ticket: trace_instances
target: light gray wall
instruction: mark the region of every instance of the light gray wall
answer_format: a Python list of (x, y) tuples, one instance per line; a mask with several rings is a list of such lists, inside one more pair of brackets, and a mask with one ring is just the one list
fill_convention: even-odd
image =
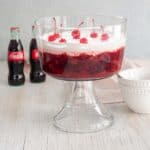
[(110, 15), (121, 15), (127, 17), (128, 21), (128, 33), (127, 48), (126, 55), (132, 57), (145, 57), (150, 58), (150, 0), (0, 0), (0, 59), (6, 58), (7, 49), (9, 40), (9, 30), (10, 26), (19, 25), (22, 29), (22, 40), (25, 49), (28, 53), (28, 45), (30, 38), (31, 25), (33, 21), (39, 17), (44, 16), (56, 15), (85, 14), (96, 14), (100, 13)]

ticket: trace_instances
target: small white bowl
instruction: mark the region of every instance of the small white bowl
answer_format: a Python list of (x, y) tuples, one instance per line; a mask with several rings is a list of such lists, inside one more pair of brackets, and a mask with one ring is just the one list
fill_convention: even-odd
[(127, 103), (128, 107), (134, 111), (134, 112), (141, 113), (150, 113), (150, 68), (138, 68), (134, 69), (128, 69), (123, 71), (118, 74), (119, 86), (120, 84), (121, 91), (123, 98), (123, 100)]

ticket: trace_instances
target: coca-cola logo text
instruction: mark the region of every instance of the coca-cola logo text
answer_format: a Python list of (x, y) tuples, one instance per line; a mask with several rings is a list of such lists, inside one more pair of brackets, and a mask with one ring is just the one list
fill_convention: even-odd
[(11, 61), (23, 61), (24, 59), (24, 52), (22, 51), (18, 51), (20, 52), (9, 52), (8, 55), (8, 60)]
[(34, 49), (33, 51), (32, 49), (32, 55), (31, 53), (32, 57), (31, 55), (32, 59), (37, 60), (39, 59), (39, 54), (38, 49)]

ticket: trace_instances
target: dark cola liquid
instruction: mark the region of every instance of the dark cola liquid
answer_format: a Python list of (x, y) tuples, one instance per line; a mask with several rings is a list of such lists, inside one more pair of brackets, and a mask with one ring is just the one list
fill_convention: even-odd
[(11, 85), (20, 85), (24, 84), (25, 80), (24, 69), (23, 71), (24, 67), (24, 53), (22, 44), (20, 40), (11, 39), (9, 44), (8, 51), (8, 69), (9, 67), (8, 83)]
[(37, 46), (37, 43), (35, 38), (33, 38), (30, 43), (30, 62), (31, 68), (30, 77), (30, 81), (34, 83), (44, 82), (46, 78), (46, 76), (44, 72), (43, 73), (40, 61), (40, 58)]

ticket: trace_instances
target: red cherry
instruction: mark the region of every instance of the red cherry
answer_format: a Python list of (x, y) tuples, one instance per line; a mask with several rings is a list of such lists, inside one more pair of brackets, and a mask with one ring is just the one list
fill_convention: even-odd
[(81, 38), (80, 41), (80, 43), (85, 44), (89, 43), (88, 42), (87, 38)]
[(78, 29), (74, 29), (71, 33), (71, 35), (72, 35), (74, 39), (79, 39), (80, 37), (80, 31)]
[(49, 35), (48, 37), (48, 41), (50, 41), (51, 42), (56, 40), (56, 36), (54, 35)]
[(109, 39), (109, 35), (107, 33), (103, 33), (101, 36), (101, 40), (104, 41)]
[(61, 43), (66, 43), (67, 42), (66, 39), (62, 38), (58, 41)]
[(60, 37), (59, 33), (54, 33), (55, 38), (59, 38)]
[(91, 38), (97, 38), (98, 36), (97, 32), (92, 32), (90, 35)]

